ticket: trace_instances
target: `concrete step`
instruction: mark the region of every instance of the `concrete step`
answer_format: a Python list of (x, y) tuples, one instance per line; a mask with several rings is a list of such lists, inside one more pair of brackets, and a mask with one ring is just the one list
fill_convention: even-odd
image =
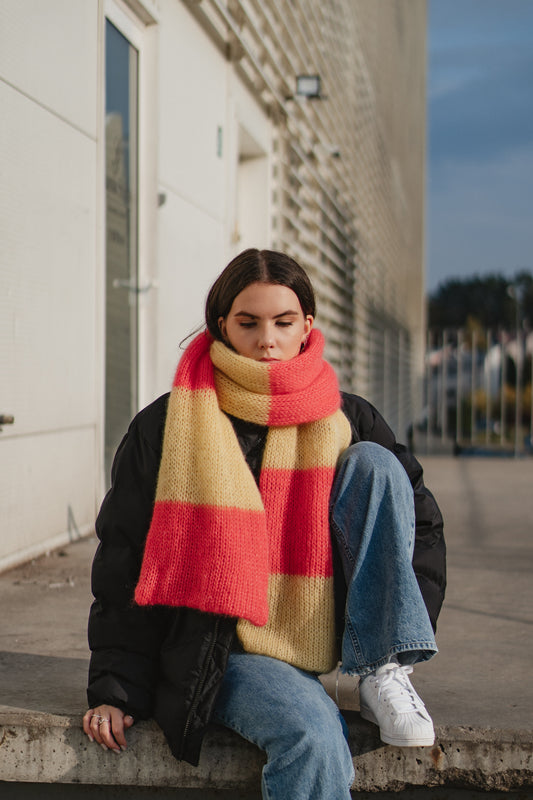
[[(158, 725), (152, 722), (140, 722), (128, 734), (128, 751), (117, 755), (88, 742), (81, 729), (81, 716), (67, 716), (2, 710), (0, 714), (0, 781), (133, 787), (174, 787), (177, 797), (189, 790), (251, 792), (258, 790), (264, 757), (258, 749), (222, 727), (214, 726), (207, 737), (198, 768), (173, 759)], [(519, 789), (533, 785), (533, 741), (530, 731), (442, 727), (436, 729), (436, 742), (433, 747), (415, 748), (399, 748), (381, 744), (375, 726), (362, 720), (356, 712), (346, 712), (356, 775), (353, 788), (355, 792), (398, 791), (415, 787), (459, 786), (486, 791)]]

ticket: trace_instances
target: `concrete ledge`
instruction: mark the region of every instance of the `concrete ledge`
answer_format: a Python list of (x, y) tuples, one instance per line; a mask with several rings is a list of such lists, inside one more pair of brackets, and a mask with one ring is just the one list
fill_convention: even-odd
[[(258, 749), (221, 727), (214, 727), (207, 737), (198, 769), (178, 762), (172, 757), (161, 732), (154, 722), (140, 723), (128, 733), (129, 747), (127, 752), (117, 755), (89, 743), (81, 730), (81, 718), (13, 711), (0, 711), (0, 781), (15, 782), (166, 787), (192, 789), (244, 791), (258, 789), (264, 757)], [(383, 745), (377, 735), (377, 729), (354, 714), (348, 714), (352, 749), (356, 774), (353, 791), (400, 791), (407, 788), (449, 786), (485, 790), (510, 790), (533, 785), (533, 740), (530, 731), (512, 731), (458, 727), (437, 728), (437, 740), (434, 748), (399, 748)]]

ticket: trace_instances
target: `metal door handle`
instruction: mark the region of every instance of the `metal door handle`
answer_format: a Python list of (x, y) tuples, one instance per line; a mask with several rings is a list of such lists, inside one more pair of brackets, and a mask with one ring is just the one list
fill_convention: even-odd
[(157, 282), (151, 281), (143, 286), (138, 286), (136, 282), (132, 280), (128, 279), (114, 279), (112, 284), (114, 289), (124, 288), (133, 293), (137, 294), (141, 294), (145, 293), (154, 288), (157, 288)]

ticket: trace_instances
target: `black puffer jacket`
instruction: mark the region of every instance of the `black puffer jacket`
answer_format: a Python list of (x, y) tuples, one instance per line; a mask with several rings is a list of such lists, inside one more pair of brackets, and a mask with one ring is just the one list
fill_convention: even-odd
[[(161, 452), (168, 395), (164, 395), (138, 414), (132, 422), (116, 454), (112, 472), (112, 486), (104, 499), (95, 527), (100, 541), (93, 565), (92, 586), (95, 599), (89, 617), (89, 644), (92, 652), (89, 675), (88, 698), (91, 708), (104, 703), (116, 706), (133, 715), (135, 719), (154, 717), (163, 730), (175, 757), (197, 765), (202, 739), (209, 721), (234, 637), (236, 620), (183, 608), (137, 607), (132, 600), (141, 565), (144, 544), (151, 519)], [(371, 440), (393, 451), (406, 469), (414, 489), (416, 516), (416, 535), (413, 565), (434, 628), (445, 591), (445, 549), (441, 514), (433, 497), (423, 484), (421, 466), (405, 447), (396, 443), (394, 435), (378, 412), (366, 401), (354, 395), (343, 395), (343, 409), (352, 426), (352, 441)], [(249, 465), (257, 480), (260, 467), (265, 430), (240, 420), (231, 419)], [(336, 584), (342, 620), (342, 584), (337, 580)]]

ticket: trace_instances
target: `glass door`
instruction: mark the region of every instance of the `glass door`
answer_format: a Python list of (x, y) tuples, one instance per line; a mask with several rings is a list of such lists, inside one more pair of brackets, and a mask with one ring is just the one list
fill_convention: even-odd
[(113, 455), (132, 417), (137, 410), (138, 380), (138, 81), (138, 51), (111, 21), (106, 19), (105, 42), (105, 126), (106, 308), (105, 421), (105, 475), (108, 483)]

